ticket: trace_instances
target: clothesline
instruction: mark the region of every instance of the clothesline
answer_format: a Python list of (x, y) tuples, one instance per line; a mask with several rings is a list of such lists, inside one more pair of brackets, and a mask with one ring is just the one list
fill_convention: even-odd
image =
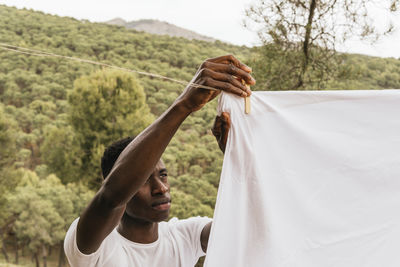
[(158, 74), (154, 73), (141, 71), (117, 66), (91, 60), (57, 54), (49, 52), (21, 47), (4, 43), (0, 43), (0, 49), (7, 51), (9, 51), (27, 55), (47, 57), (51, 57), (64, 59), (96, 65), (109, 68), (135, 73), (142, 75), (161, 79), (166, 80), (183, 85), (187, 86), (188, 85), (192, 86), (196, 88), (202, 88), (211, 90), (216, 91), (221, 89), (219, 89), (208, 86), (198, 84), (180, 80)]

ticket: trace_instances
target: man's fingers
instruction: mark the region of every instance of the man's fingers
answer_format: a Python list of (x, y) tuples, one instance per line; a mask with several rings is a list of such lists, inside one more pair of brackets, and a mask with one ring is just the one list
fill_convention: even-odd
[(230, 118), (230, 114), (227, 112), (222, 112), (221, 115), (221, 119), (225, 122), (226, 122), (229, 127), (231, 123)]
[(221, 116), (216, 116), (214, 124), (212, 130), (213, 135), (217, 138), (217, 141), (219, 141), (221, 134), (222, 120)]
[(211, 77), (215, 80), (226, 82), (230, 83), (236, 87), (240, 88), (247, 93), (248, 96), (251, 95), (251, 90), (242, 83), (240, 78), (237, 77), (229, 74), (214, 71), (211, 69), (204, 69), (204, 75), (207, 75)]
[[(201, 108), (207, 103), (220, 94), (221, 90), (230, 93), (243, 97), (249, 96), (252, 91), (242, 84), (242, 80), (247, 84), (253, 85), (255, 82), (254, 78), (250, 75), (251, 68), (243, 64), (232, 55), (228, 55), (222, 57), (214, 58), (204, 61), (189, 84), (181, 95), (180, 98), (186, 105), (191, 112), (199, 110)], [(211, 90), (215, 88), (220, 90)]]
[(219, 81), (214, 79), (210, 77), (206, 77), (205, 79), (204, 77), (204, 82), (202, 84), (206, 85), (211, 87), (220, 89), (229, 93), (232, 93), (239, 96), (243, 97), (247, 97), (248, 95), (244, 89), (237, 87), (230, 83), (226, 82)]
[(215, 72), (224, 73), (228, 73), (243, 80), (248, 84), (253, 85), (255, 84), (255, 79), (248, 73), (237, 67), (232, 64), (224, 64), (207, 61), (203, 63), (202, 68), (207, 69), (209, 69)]
[(218, 124), (218, 135), (216, 135), (216, 136), (218, 143), (219, 146), (222, 151), (225, 152), (226, 145), (231, 123), (230, 121), (230, 117), (229, 113), (225, 112), (222, 112), (220, 118), (219, 116), (216, 120), (217, 123), (217, 121), (221, 122)]
[(252, 71), (252, 69), (248, 66), (242, 63), (232, 55), (226, 55), (224, 56), (213, 58), (208, 59), (207, 61), (216, 63), (231, 64), (232, 64), (238, 68), (239, 68), (247, 72), (247, 73), (251, 73)]
[(220, 116), (216, 116), (212, 130), (213, 135), (215, 136), (219, 146), (222, 151), (225, 152), (225, 149), (229, 131), (230, 129), (231, 123), (230, 118), (230, 114), (226, 112), (222, 112)]
[(222, 119), (221, 130), (221, 141), (224, 145), (225, 148), (226, 144), (231, 123), (229, 113), (223, 112), (221, 115)]

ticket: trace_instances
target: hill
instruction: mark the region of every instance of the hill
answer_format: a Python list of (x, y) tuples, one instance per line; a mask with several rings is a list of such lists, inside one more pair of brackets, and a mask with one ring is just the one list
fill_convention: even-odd
[[(217, 41), (213, 43), (195, 40), (190, 41), (179, 37), (162, 36), (133, 31), (118, 26), (99, 23), (90, 23), (70, 18), (63, 18), (29, 10), (21, 10), (0, 5), (0, 42), (98, 61), (136, 70), (151, 72), (182, 80), (190, 81), (197, 68), (204, 59), (225, 54), (234, 54), (243, 60), (249, 57), (250, 52), (248, 48), (230, 45)], [(44, 162), (41, 150), (46, 129), (53, 125), (66, 124), (68, 115), (67, 93), (72, 90), (75, 80), (83, 75), (87, 75), (100, 68), (93, 65), (52, 58), (29, 56), (0, 50), (0, 101), (10, 119), (15, 122), (16, 140), (18, 154), (15, 158), (17, 165), (33, 170), (43, 166)], [(206, 108), (190, 117), (184, 124), (164, 155), (165, 161), (170, 170), (172, 184), (179, 184), (180, 178), (185, 179), (189, 174), (200, 179), (208, 191), (206, 205), (207, 215), (211, 215), (215, 199), (222, 156), (209, 130), (214, 118), (216, 101)], [(137, 76), (145, 90), (147, 103), (155, 116), (160, 115), (174, 100), (183, 89), (181, 85), (144, 76)], [(186, 186), (181, 190), (193, 199), (202, 199), (196, 192), (205, 193)]]
[(169, 23), (157, 20), (147, 19), (132, 21), (128, 22), (120, 18), (116, 18), (109, 21), (104, 22), (107, 24), (122, 26), (127, 28), (145, 32), (152, 34), (162, 35), (166, 35), (174, 37), (182, 37), (191, 40), (198, 40), (210, 42), (215, 42), (216, 39), (199, 34), (193, 31), (188, 30)]

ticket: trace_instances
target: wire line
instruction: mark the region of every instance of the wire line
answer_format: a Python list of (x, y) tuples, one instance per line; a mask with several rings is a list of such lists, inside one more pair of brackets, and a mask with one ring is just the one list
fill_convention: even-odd
[(13, 52), (29, 55), (47, 57), (52, 57), (59, 58), (91, 64), (124, 71), (135, 73), (142, 75), (165, 80), (181, 84), (181, 85), (190, 86), (197, 88), (202, 88), (215, 91), (219, 91), (220, 89), (215, 88), (190, 82), (180, 80), (154, 73), (135, 70), (104, 63), (99, 62), (95, 61), (76, 57), (66, 56), (48, 52), (21, 47), (8, 44), (4, 43), (0, 43), (0, 49)]

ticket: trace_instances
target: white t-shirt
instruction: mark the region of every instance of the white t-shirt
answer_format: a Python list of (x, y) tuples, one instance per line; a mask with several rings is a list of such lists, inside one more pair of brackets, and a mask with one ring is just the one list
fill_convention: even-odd
[(158, 240), (152, 243), (148, 244), (135, 243), (125, 238), (115, 229), (106, 237), (97, 251), (91, 254), (87, 255), (80, 252), (77, 246), (76, 238), (77, 226), (79, 218), (74, 221), (67, 232), (64, 243), (64, 249), (71, 267), (147, 267), (155, 266), (172, 267), (190, 267), (194, 266), (200, 257), (205, 255), (201, 247), (200, 235), (205, 225), (212, 220), (206, 217), (194, 217), (183, 220), (179, 220), (173, 217), (170, 221), (159, 223), (159, 236)]

